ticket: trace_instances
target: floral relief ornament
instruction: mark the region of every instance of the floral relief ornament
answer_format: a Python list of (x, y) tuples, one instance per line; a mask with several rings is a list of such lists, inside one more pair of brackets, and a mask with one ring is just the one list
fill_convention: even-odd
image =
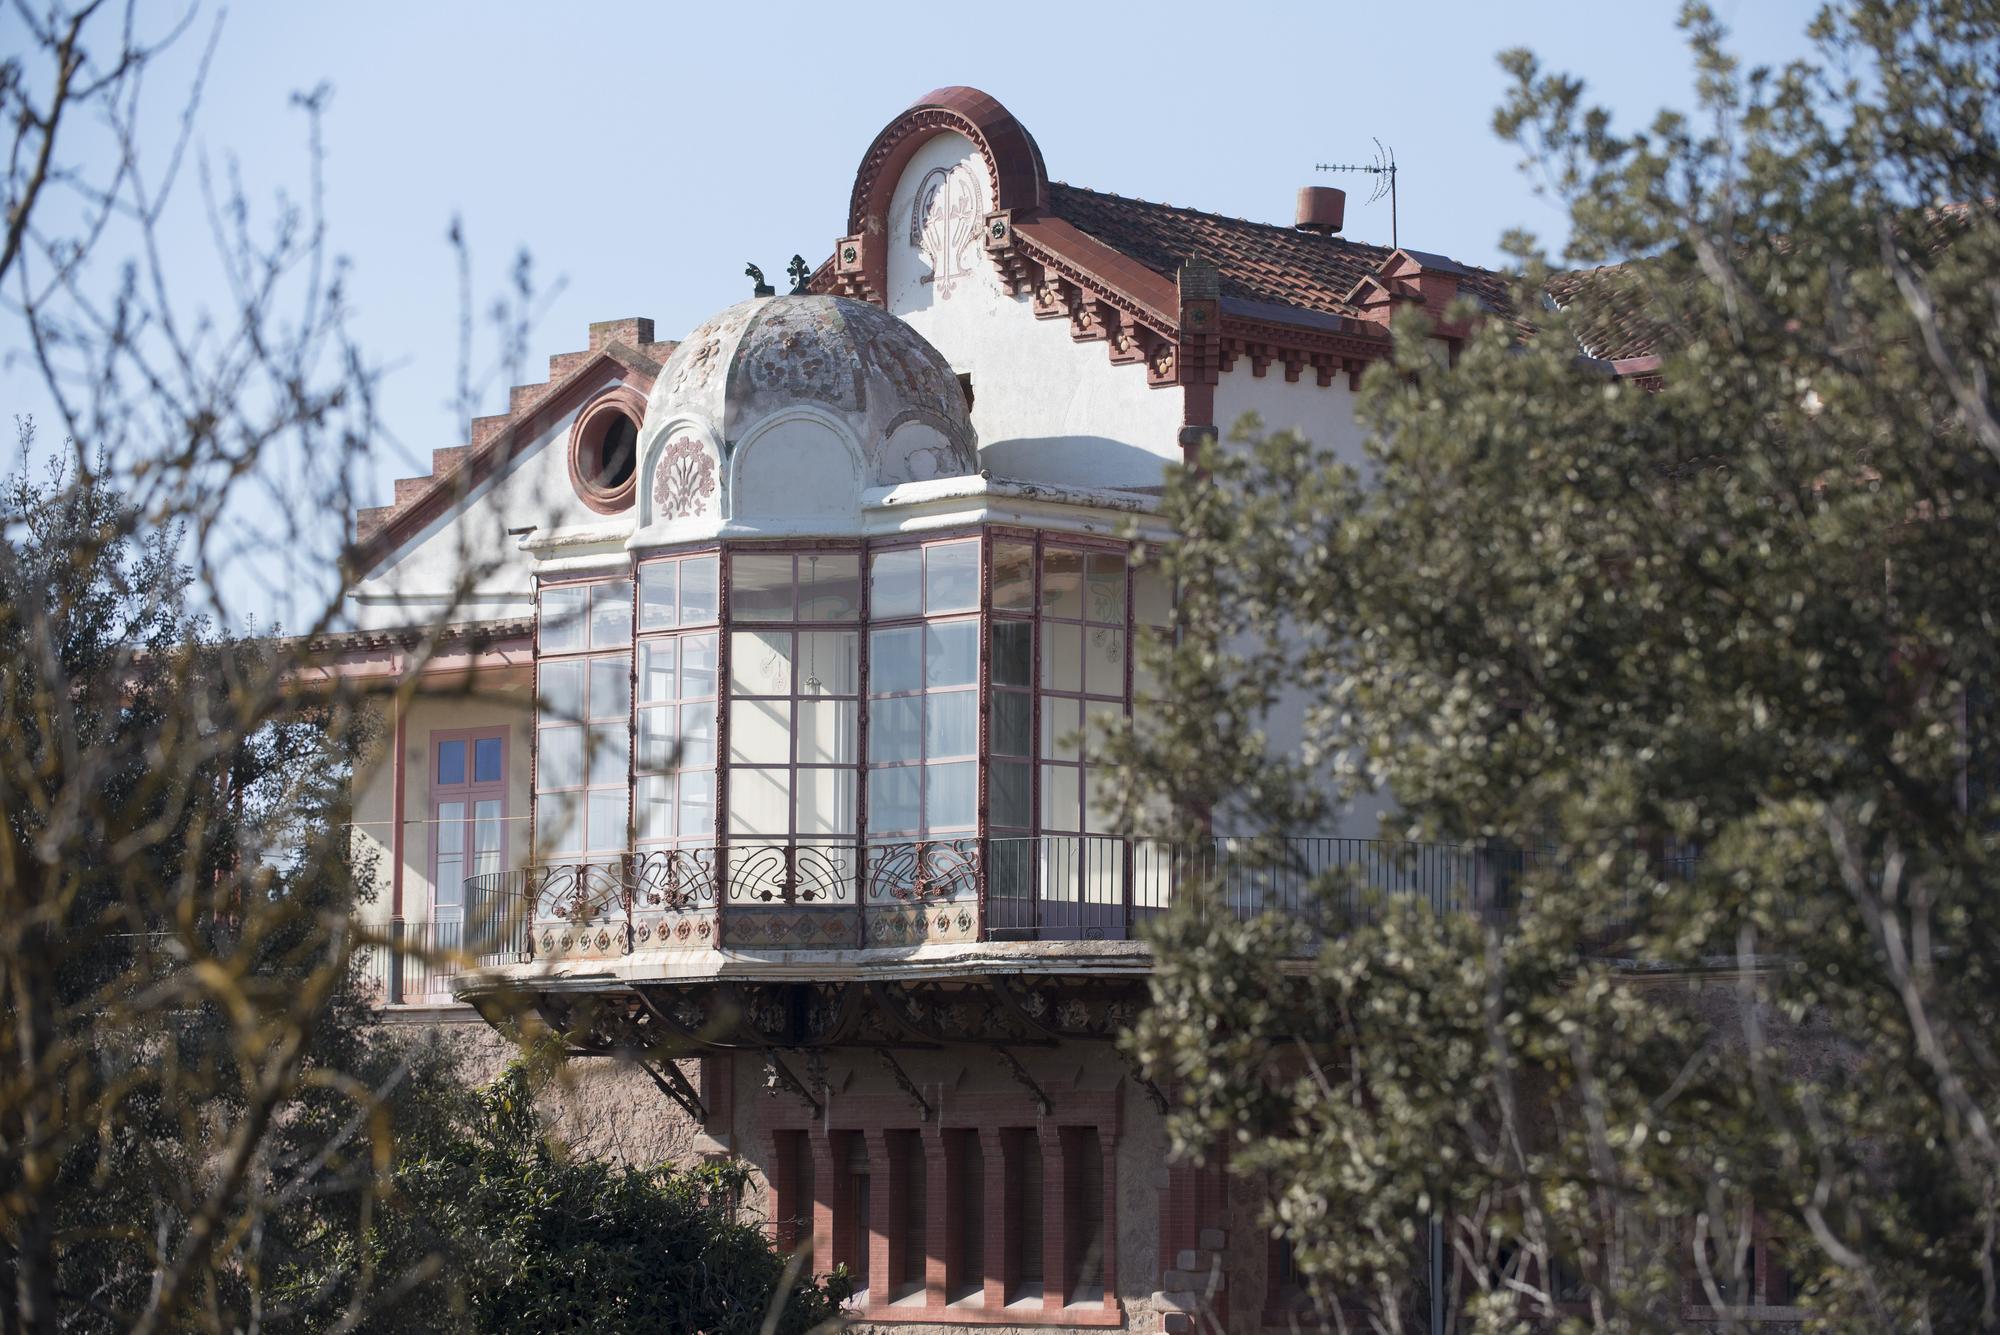
[(663, 452), (655, 471), (653, 499), (661, 517), (670, 520), (700, 514), (716, 488), (714, 463), (700, 443), (688, 436), (672, 441)]

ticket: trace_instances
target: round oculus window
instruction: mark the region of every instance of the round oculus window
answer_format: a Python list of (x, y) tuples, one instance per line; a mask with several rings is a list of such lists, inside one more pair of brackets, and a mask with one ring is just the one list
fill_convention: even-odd
[(598, 399), (580, 412), (570, 437), (570, 471), (577, 493), (593, 509), (606, 514), (628, 508), (634, 499), (639, 425), (644, 403), (630, 390), (617, 390)]

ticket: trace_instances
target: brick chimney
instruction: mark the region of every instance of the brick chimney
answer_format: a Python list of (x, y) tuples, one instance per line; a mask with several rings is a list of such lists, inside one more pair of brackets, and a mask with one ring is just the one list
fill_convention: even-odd
[(1339, 188), (1320, 186), (1307, 186), (1299, 189), (1297, 199), (1295, 229), (1321, 235), (1333, 235), (1341, 230), (1344, 220), (1345, 192)]

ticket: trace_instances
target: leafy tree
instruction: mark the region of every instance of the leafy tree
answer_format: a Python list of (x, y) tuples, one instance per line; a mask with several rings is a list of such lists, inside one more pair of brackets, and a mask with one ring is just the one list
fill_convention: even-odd
[[(1515, 321), (1482, 314), (1447, 364), (1416, 318), (1398, 322), (1396, 364), (1370, 371), (1361, 404), (1374, 441), (1365, 479), (1302, 439), (1249, 425), (1172, 483), (1166, 506), (1187, 537), (1162, 559), (1184, 588), (1182, 639), (1163, 663), (1160, 721), (1118, 743), (1134, 771), (1129, 819), (1173, 834), (1195, 813), (1285, 859), (1284, 833), (1312, 828), (1363, 789), (1394, 794), (1390, 834), (1532, 851), (1505, 919), (1386, 904), (1294, 964), (1299, 928), (1188, 911), (1164, 929), (1154, 1005), (1135, 1040), (1149, 1068), (1177, 1090), (1174, 1137), (1191, 1154), (1227, 1146), (1335, 1323), (1401, 1331), (1429, 1300), (1419, 1256), (1432, 1220), (1446, 1242), (1449, 1319), (1492, 1331), (1535, 1321), (1594, 1329), (1678, 1329), (1684, 1299), (1729, 1310), (1757, 1296), (1752, 1243), (1769, 1237), (1817, 1320), (1834, 1329), (1959, 1330), (2000, 1328), (2000, 988), (1993, 681), (2000, 666), (2000, 423), (1994, 377), (2000, 320), (2000, 9), (1977, 0), (1848, 0), (1815, 20), (1816, 58), (1776, 71), (1740, 71), (1706, 10), (1687, 11), (1700, 111), (1625, 134), (1569, 79), (1509, 54), (1514, 88), (1497, 122), (1570, 209), (1569, 274), (1556, 274), (1523, 238)], [(1657, 348), (1653, 374), (1619, 378), (1588, 357), (1640, 335)], [(1303, 697), (1298, 737), (1269, 734), (1275, 705)]]
[(537, 1079), (529, 1063), (516, 1060), (489, 1087), (462, 1098), (435, 1080), (413, 1087), (437, 1112), (402, 1139), (392, 1180), (398, 1207), (369, 1228), (328, 1230), (306, 1251), (280, 1291), (308, 1296), (339, 1288), (343, 1277), (392, 1254), (435, 1252), (443, 1261), (439, 1275), (369, 1322), (369, 1329), (423, 1331), (696, 1331), (719, 1335), (799, 1335), (837, 1323), (839, 1307), (853, 1288), (844, 1272), (818, 1281), (776, 1251), (760, 1227), (740, 1221), (735, 1208), (747, 1171), (735, 1163), (638, 1168), (574, 1154), (548, 1136), (536, 1110)]

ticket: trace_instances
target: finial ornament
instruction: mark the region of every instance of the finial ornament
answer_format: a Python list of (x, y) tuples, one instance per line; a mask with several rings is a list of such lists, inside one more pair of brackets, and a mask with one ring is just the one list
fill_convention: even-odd
[(753, 279), (753, 297), (769, 297), (775, 295), (775, 289), (767, 283), (760, 267), (754, 263), (746, 264), (745, 275)]
[(801, 255), (795, 254), (788, 265), (787, 272), (794, 282), (790, 295), (807, 295), (811, 271)]

